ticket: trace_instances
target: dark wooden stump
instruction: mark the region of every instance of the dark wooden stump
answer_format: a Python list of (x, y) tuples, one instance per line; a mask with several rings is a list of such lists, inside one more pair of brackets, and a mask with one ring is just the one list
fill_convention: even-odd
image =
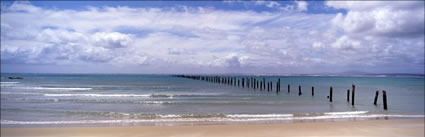
[(383, 92), (383, 100), (384, 110), (387, 110), (388, 109), (387, 104), (387, 97), (385, 89)]
[(302, 95), (301, 86), (299, 84), (299, 96), (301, 96)]
[(377, 105), (378, 95), (379, 95), (379, 91), (376, 91), (375, 97), (374, 100), (374, 105)]
[(288, 83), (288, 93), (290, 93), (290, 85)]
[(355, 99), (355, 86), (353, 83), (352, 88), (352, 104), (354, 107)]
[(330, 87), (330, 95), (329, 96), (330, 102), (332, 102), (333, 96), (333, 89), (334, 88)]
[(312, 96), (314, 96), (314, 86), (312, 86)]
[(350, 91), (351, 90), (347, 89), (347, 102), (349, 102)]

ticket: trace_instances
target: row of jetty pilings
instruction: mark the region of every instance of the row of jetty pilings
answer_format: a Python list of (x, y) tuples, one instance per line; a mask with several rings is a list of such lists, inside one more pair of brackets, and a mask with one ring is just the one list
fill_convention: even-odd
[[(273, 91), (273, 81), (267, 81), (267, 89), (266, 86), (266, 80), (265, 78), (259, 79), (251, 77), (239, 78), (233, 77), (211, 76), (204, 76), (182, 75), (172, 75), (175, 77), (187, 78), (191, 79), (204, 81), (209, 82), (222, 84), (226, 84), (232, 86), (242, 88), (250, 88), (255, 90), (259, 89), (260, 91), (265, 90), (263, 91), (267, 90), (267, 92)], [(352, 88), (350, 92), (350, 89), (347, 89), (347, 94), (346, 98), (347, 102), (350, 102), (350, 93), (351, 93), (351, 104), (352, 105), (354, 106), (355, 102), (355, 88), (356, 88), (354, 84), (352, 84)], [(388, 109), (386, 92), (384, 89), (382, 92), (383, 104), (384, 111)], [(278, 94), (281, 90), (280, 85), (281, 87), (280, 77), (276, 82), (276, 93)], [(329, 99), (329, 102), (333, 102), (333, 89), (334, 88), (330, 87), (328, 99)], [(377, 105), (378, 95), (379, 97), (379, 91), (375, 91), (375, 96), (373, 102), (374, 105)], [(301, 97), (302, 93), (301, 85), (299, 85), (298, 88), (298, 95)], [(312, 85), (311, 91), (311, 95), (314, 96), (315, 89)], [(287, 92), (290, 93), (290, 84), (288, 84), (288, 87)]]

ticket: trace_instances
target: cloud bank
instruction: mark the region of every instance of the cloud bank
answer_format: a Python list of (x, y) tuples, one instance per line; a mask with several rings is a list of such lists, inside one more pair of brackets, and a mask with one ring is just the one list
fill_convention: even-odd
[(283, 9), (276, 12), (268, 12), (220, 10), (209, 7), (180, 6), (161, 8), (142, 8), (121, 6), (107, 7), (88, 7), (80, 10), (68, 9), (42, 8), (27, 2), (18, 1), (8, 6), (2, 5), (1, 18), (1, 57), (2, 71), (43, 72), (152, 73), (291, 73), (325, 73), (351, 71), (359, 71), (381, 73), (424, 73), (424, 1), (388, 2), (359, 2), (329, 1), (324, 4), (329, 8), (344, 9), (348, 13), (332, 13), (326, 14), (308, 13), (308, 2), (298, 0), (295, 5), (282, 5), (273, 1), (257, 1), (257, 5)]

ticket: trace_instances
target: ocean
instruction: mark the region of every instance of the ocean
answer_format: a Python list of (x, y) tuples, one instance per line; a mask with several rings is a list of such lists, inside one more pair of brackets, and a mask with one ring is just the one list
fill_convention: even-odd
[[(182, 125), (223, 124), (254, 123), (272, 123), (322, 121), (336, 121), (382, 119), (409, 118), (424, 118), (424, 77), (360, 76), (273, 76), (251, 75), (221, 75), (221, 77), (244, 78), (255, 78), (260, 80), (273, 81), (273, 87), (272, 91), (249, 88), (235, 85), (197, 80), (166, 75), (116, 74), (39, 74), (1, 73), (1, 127), (52, 127), (89, 126), (125, 126), (152, 125), (159, 126)], [(347, 89), (351, 92), (352, 84), (356, 85), (355, 94), (355, 106), (351, 105), (351, 99), (347, 102)], [(388, 109), (384, 111), (383, 106), (382, 89), (387, 92)], [(280, 92), (276, 93), (276, 83), (279, 78), (281, 87)], [(331, 85), (333, 89), (332, 103), (328, 98)], [(373, 104), (376, 91), (379, 91), (377, 105)], [(301, 86), (302, 95), (298, 95), (298, 86)], [(24, 79), (8, 79), (8, 77), (21, 77)], [(314, 86), (314, 96), (312, 96), (312, 86)], [(288, 94), (288, 83), (291, 87)]]

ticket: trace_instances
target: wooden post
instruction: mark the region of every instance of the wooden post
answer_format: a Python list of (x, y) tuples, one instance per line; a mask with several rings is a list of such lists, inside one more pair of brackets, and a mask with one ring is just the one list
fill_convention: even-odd
[(238, 87), (240, 87), (240, 80), (238, 78)]
[(263, 85), (265, 91), (266, 89), (266, 78), (263, 78)]
[(232, 84), (231, 80), (232, 82), (232, 78), (230, 77), (226, 77), (225, 80), (228, 81), (224, 84), (231, 85)]
[(332, 102), (332, 98), (333, 94), (332, 95), (333, 90), (332, 92), (333, 88), (331, 86), (330, 89), (330, 97), (329, 95), (330, 99), (330, 102)]
[[(261, 80), (260, 83), (260, 92), (263, 88), (263, 85)], [(264, 89), (265, 89), (265, 88), (264, 87)]]
[(253, 82), (252, 88), (253, 86), (255, 90), (257, 87), (255, 83), (257, 83), (255, 79), (255, 77), (252, 82)]
[(301, 90), (301, 86), (299, 84), (299, 95), (300, 97), (302, 93)]
[(255, 89), (253, 82), (254, 84), (254, 80), (251, 76), (251, 87)]
[(242, 88), (244, 88), (244, 82), (245, 84), (244, 78), (242, 78)]
[(288, 84), (288, 93), (290, 93), (290, 84)]
[(257, 88), (258, 86), (258, 79), (257, 81)]
[(312, 86), (312, 96), (314, 96), (314, 86)]
[(248, 80), (249, 82), (248, 78), (245, 78), (245, 84), (248, 89)]
[(268, 81), (267, 86), (267, 91), (271, 90), (270, 89), (270, 83)]
[(280, 92), (281, 83), (280, 82), (280, 78), (278, 79), (278, 83), (279, 87), (278, 85), (279, 89), (278, 87), (278, 92)]
[(389, 109), (387, 107), (387, 99), (386, 92), (387, 91), (383, 90), (383, 100), (384, 110), (385, 110)]
[(270, 90), (273, 90), (273, 87), (272, 89), (273, 85), (272, 84), (273, 82), (271, 80), (270, 85)]
[(354, 107), (355, 100), (354, 102), (355, 96), (355, 85), (353, 83), (352, 88), (352, 104)]
[(278, 91), (279, 87), (278, 88), (279, 85), (277, 80), (276, 85), (276, 93), (280, 92)]
[(375, 97), (374, 100), (374, 105), (377, 105), (377, 101), (379, 93), (379, 91), (376, 91)]
[(347, 102), (349, 102), (350, 91), (351, 90), (347, 89)]
[(248, 88), (249, 83), (248, 80), (249, 82), (248, 78), (245, 78), (245, 84), (248, 89), (249, 87)]

